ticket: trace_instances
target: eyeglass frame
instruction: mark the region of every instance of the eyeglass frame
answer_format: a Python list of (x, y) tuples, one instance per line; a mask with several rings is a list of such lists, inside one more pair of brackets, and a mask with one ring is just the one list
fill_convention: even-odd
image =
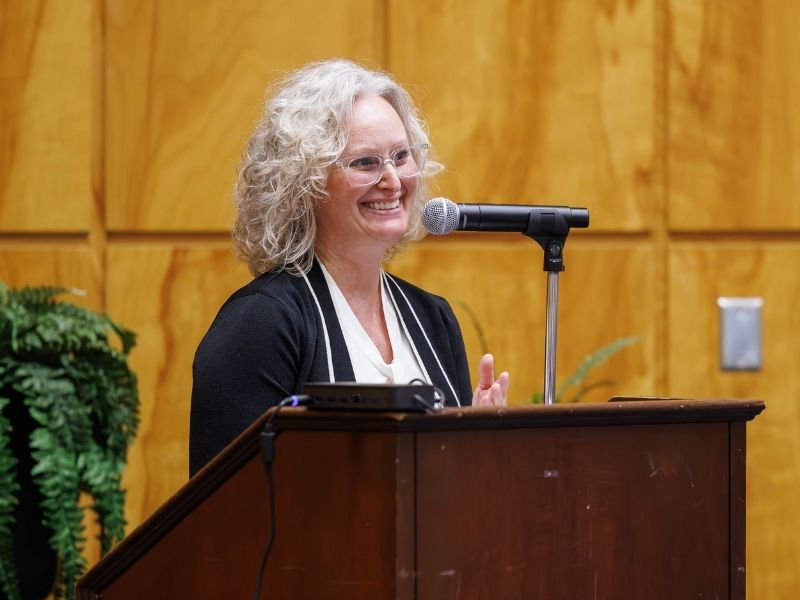
[[(385, 157), (379, 154), (368, 154), (358, 155), (347, 158), (341, 158), (333, 162), (333, 166), (339, 167), (344, 173), (349, 184), (354, 187), (365, 187), (373, 185), (377, 183), (382, 179), (387, 163), (392, 164), (398, 177), (402, 179), (408, 179), (419, 177), (423, 172), (427, 159), (427, 151), (431, 145), (424, 143), (414, 146), (406, 146), (393, 150), (389, 157)], [(349, 174), (350, 165), (352, 162), (367, 157), (379, 158), (381, 161), (381, 166), (378, 172), (375, 180), (369, 183), (355, 184), (351, 181)], [(417, 165), (419, 170), (412, 175), (401, 175), (396, 164), (396, 159), (391, 157), (402, 150), (408, 150), (414, 157), (415, 151), (418, 151), (418, 156), (422, 158), (422, 166)]]

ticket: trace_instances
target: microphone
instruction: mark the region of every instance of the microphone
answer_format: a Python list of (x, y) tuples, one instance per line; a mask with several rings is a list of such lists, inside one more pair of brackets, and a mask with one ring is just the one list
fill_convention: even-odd
[(456, 229), (468, 231), (513, 232), (524, 233), (528, 235), (566, 235), (572, 227), (584, 228), (589, 226), (589, 211), (585, 208), (574, 208), (563, 206), (490, 204), (456, 204), (449, 199), (438, 197), (427, 202), (422, 209), (422, 222), (427, 230), (436, 235), (445, 235)]

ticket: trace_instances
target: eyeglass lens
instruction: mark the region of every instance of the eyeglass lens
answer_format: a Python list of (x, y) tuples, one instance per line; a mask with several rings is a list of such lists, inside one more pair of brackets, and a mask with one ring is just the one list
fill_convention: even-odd
[(409, 147), (395, 150), (387, 160), (379, 155), (370, 155), (353, 158), (347, 161), (345, 171), (348, 181), (355, 186), (362, 186), (371, 185), (381, 180), (386, 163), (392, 163), (398, 176), (402, 178), (408, 178), (418, 176), (424, 166), (425, 156), (425, 148)]

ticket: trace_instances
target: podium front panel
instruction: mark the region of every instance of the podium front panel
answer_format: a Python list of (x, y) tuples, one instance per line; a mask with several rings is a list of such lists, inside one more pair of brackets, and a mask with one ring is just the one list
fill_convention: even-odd
[(729, 423), (684, 424), (441, 432), (417, 434), (418, 562), (417, 598), (421, 600), (507, 598), (730, 598)]

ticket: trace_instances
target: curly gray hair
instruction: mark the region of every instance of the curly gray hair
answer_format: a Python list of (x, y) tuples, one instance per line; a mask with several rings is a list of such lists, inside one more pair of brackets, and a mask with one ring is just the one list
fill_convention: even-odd
[[(279, 267), (297, 276), (311, 268), (316, 232), (315, 206), (327, 198), (326, 183), (330, 168), (345, 148), (354, 102), (361, 93), (374, 93), (385, 99), (398, 112), (411, 146), (429, 143), (426, 128), (406, 90), (385, 73), (369, 70), (348, 60), (332, 60), (312, 63), (292, 73), (279, 83), (276, 94), (266, 103), (264, 113), (247, 144), (234, 193), (237, 213), (233, 236), (238, 256), (247, 263), (252, 274), (256, 276)], [(421, 206), (430, 198), (424, 177), (439, 170), (441, 165), (429, 160), (418, 184), (415, 206), (410, 215), (408, 230), (398, 244), (391, 249), (387, 258), (410, 242), (426, 235), (420, 219)]]

